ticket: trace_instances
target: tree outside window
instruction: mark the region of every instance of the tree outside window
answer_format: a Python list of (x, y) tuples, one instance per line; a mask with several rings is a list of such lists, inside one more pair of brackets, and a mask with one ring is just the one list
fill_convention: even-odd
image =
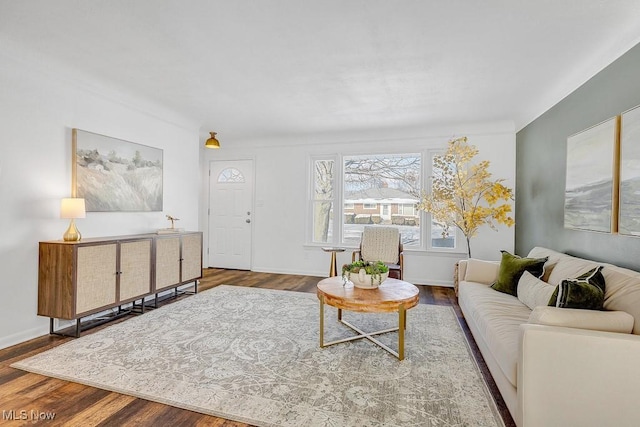
[(313, 209), (313, 242), (324, 243), (332, 241), (332, 228), (334, 193), (334, 160), (315, 160), (313, 164), (314, 171), (312, 211)]

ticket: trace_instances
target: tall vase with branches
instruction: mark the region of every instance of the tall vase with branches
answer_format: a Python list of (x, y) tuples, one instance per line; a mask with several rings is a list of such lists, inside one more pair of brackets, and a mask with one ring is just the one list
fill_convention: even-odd
[(497, 224), (514, 225), (515, 221), (510, 215), (512, 208), (510, 202), (513, 198), (513, 191), (503, 185), (504, 179), (493, 180), (488, 170), (490, 162), (485, 160), (477, 162), (472, 161), (479, 152), (475, 146), (468, 144), (466, 136), (448, 141), (448, 150), (443, 155), (434, 157), (434, 173), (432, 177), (430, 193), (423, 193), (418, 208), (431, 214), (433, 220), (444, 225), (445, 232), (451, 227), (457, 227), (464, 235), (466, 239), (469, 257), (471, 257), (470, 241), (481, 226), (486, 225), (495, 230)]

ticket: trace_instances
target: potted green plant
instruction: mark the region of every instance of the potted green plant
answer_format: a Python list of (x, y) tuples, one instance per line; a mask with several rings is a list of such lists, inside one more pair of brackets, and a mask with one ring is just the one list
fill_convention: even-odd
[(382, 261), (368, 262), (360, 260), (352, 263), (343, 265), (342, 272), (343, 284), (346, 284), (350, 280), (356, 287), (368, 289), (376, 288), (387, 279), (389, 270), (387, 266)]

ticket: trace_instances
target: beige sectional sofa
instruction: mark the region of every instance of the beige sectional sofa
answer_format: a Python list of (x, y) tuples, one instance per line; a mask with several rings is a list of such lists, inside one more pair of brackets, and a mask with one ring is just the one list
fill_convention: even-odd
[(490, 287), (499, 272), (499, 262), (468, 260), (460, 261), (458, 269), (458, 292), (459, 304), (468, 325), (513, 418), (520, 427), (543, 426), (640, 426), (640, 311), (640, 273), (611, 265), (574, 257), (537, 246), (527, 256), (535, 258), (549, 257), (542, 280), (556, 287), (563, 279), (574, 278), (599, 265), (604, 266), (602, 273), (606, 281), (604, 311), (585, 310), (540, 306), (530, 308), (514, 296), (496, 291)]

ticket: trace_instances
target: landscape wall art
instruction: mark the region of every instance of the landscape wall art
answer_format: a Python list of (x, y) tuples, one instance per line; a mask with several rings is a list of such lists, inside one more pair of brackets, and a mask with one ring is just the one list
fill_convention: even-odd
[(622, 114), (621, 123), (621, 153), (620, 188), (619, 231), (620, 234), (640, 236), (640, 105)]
[(564, 219), (565, 227), (569, 228), (610, 233), (616, 231), (617, 215), (617, 196), (618, 188), (617, 175), (618, 167), (617, 163), (618, 155), (618, 116), (567, 138), (567, 156)]
[(72, 129), (73, 159), (72, 188), (75, 197), (84, 198), (87, 212), (118, 212), (163, 211), (163, 150), (78, 129)]

